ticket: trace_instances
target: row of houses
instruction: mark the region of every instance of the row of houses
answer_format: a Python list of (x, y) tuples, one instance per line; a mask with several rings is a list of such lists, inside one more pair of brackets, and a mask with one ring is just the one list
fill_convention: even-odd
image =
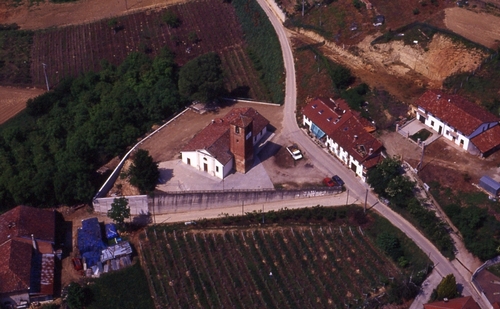
[[(270, 122), (252, 108), (235, 108), (222, 118), (214, 119), (211, 124), (196, 135), (181, 151), (182, 162), (223, 180), (233, 169), (244, 174), (252, 166), (255, 147), (266, 133)], [(302, 124), (312, 136), (364, 181), (368, 170), (382, 160), (383, 144), (372, 135), (377, 128), (357, 112), (350, 109), (344, 99), (314, 98), (302, 110)], [(453, 142), (459, 147), (475, 155), (485, 157), (500, 149), (500, 133), (499, 118), (460, 96), (447, 94), (438, 90), (428, 90), (416, 102), (415, 117), (438, 134)]]

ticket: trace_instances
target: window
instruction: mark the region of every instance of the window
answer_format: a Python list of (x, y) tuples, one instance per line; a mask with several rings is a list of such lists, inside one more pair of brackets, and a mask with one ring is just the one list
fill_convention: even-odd
[(238, 134), (240, 133), (240, 128), (236, 126), (235, 129), (235, 133)]
[(190, 158), (187, 158), (187, 164), (190, 165), (191, 165), (191, 162)]
[(434, 126), (434, 121), (431, 121), (431, 126)]
[(216, 166), (216, 171), (218, 174), (219, 170), (219, 166)]
[(207, 158), (205, 157), (202, 159), (205, 161), (207, 161)]

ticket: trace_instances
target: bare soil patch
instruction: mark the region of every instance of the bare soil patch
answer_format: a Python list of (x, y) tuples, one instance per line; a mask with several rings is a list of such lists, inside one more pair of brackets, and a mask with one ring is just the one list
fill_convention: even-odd
[[(426, 147), (423, 162), (423, 167), (418, 174), (422, 181), (429, 183), (433, 181), (437, 181), (444, 187), (448, 187), (454, 190), (467, 192), (479, 190), (471, 184), (478, 183), (480, 178), (485, 175), (489, 175), (492, 177), (499, 172), (500, 158), (500, 153), (496, 153), (485, 159), (474, 156), (454, 146), (442, 137), (437, 140)], [(394, 132), (386, 132), (378, 138), (383, 142), (389, 155), (399, 157), (409, 163), (415, 168), (419, 162), (421, 157), (421, 148), (414, 143), (406, 139), (398, 133)]]
[(88, 0), (58, 4), (47, 1), (33, 5), (29, 5), (29, 1), (15, 8), (11, 2), (3, 1), (0, 5), (0, 18), (3, 24), (17, 23), (23, 29), (41, 29), (94, 22), (103, 19), (128, 14), (135, 11), (139, 11), (151, 7), (163, 7), (174, 4), (186, 2), (186, 0), (116, 0), (110, 1)]
[(447, 28), (460, 35), (472, 41), (493, 49), (496, 49), (500, 44), (500, 29), (498, 26), (500, 23), (500, 17), (482, 12), (475, 12), (462, 8), (454, 7), (445, 9), (445, 15), (444, 22)]
[(26, 103), (28, 99), (33, 98), (45, 92), (44, 90), (36, 88), (22, 88), (8, 87), (0, 86), (0, 124), (5, 122), (14, 116), (21, 111), (26, 107)]

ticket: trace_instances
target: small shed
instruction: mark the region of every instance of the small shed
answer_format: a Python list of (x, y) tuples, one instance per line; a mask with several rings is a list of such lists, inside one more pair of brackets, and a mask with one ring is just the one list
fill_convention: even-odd
[(500, 183), (494, 180), (488, 176), (484, 176), (480, 178), (479, 185), (482, 188), (492, 195), (497, 197), (500, 191)]

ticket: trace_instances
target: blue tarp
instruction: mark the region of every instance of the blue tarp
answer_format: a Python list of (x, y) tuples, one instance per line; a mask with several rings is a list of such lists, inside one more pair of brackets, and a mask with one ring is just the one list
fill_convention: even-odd
[(99, 261), (100, 255), (101, 250), (107, 248), (102, 239), (101, 231), (99, 223), (97, 218), (89, 218), (91, 219), (82, 220), (82, 228), (78, 230), (77, 240), (78, 244), (78, 248), (82, 257), (84, 257), (88, 267), (95, 265)]
[(116, 227), (113, 223), (109, 223), (105, 225), (105, 230), (107, 240), (119, 237), (119, 235), (117, 232)]
[(311, 130), (318, 139), (321, 139), (325, 134), (318, 126), (313, 123), (312, 122), (311, 129)]

